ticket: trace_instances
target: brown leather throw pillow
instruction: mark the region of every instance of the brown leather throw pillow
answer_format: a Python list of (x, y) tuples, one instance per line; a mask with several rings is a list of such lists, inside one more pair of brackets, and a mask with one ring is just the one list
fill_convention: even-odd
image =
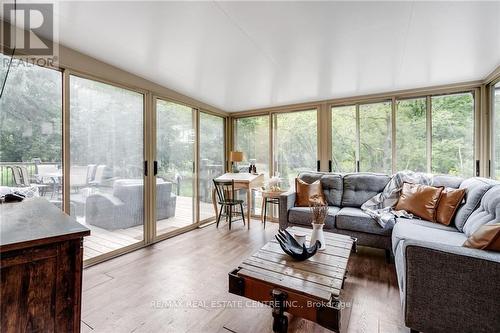
[(311, 200), (317, 199), (322, 205), (326, 203), (323, 192), (321, 184), (319, 180), (316, 181), (311, 184), (309, 184), (297, 178), (295, 182), (296, 188), (296, 195), (295, 206), (300, 207), (309, 207)]
[(500, 252), (500, 223), (493, 224), (488, 224), (482, 226), (477, 230), (464, 242), (463, 246), (466, 247), (487, 250)]
[(465, 189), (459, 189), (445, 188), (442, 192), (436, 212), (436, 222), (446, 225), (450, 225), (452, 219), (457, 209), (460, 205), (465, 195)]
[(396, 205), (395, 210), (404, 210), (428, 221), (435, 221), (435, 213), (442, 192), (445, 187), (434, 187), (425, 185), (408, 183), (406, 181), (403, 185), (399, 200)]

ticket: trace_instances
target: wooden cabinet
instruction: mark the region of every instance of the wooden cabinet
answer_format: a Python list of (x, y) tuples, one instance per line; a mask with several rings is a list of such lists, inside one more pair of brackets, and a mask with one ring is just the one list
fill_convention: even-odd
[(0, 204), (0, 302), (1, 332), (80, 332), (82, 270), (83, 260), (83, 237), (91, 233), (88, 229), (78, 223), (45, 200), (40, 198), (27, 200), (21, 203)]

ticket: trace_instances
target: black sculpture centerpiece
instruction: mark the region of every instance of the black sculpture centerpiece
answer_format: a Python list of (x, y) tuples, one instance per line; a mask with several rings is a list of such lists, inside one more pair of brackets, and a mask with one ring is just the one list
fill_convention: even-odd
[(279, 230), (278, 234), (275, 236), (283, 251), (289, 255), (294, 259), (298, 261), (303, 261), (313, 256), (321, 246), (321, 244), (319, 240), (311, 246), (307, 248), (305, 244), (301, 246), (289, 232), (285, 230)]

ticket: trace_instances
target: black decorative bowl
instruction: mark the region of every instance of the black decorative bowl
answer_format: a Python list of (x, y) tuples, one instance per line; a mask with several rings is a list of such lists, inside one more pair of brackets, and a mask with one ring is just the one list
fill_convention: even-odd
[(278, 242), (285, 253), (289, 255), (294, 259), (298, 261), (303, 261), (313, 256), (317, 251), (320, 248), (321, 244), (319, 240), (313, 245), (307, 248), (305, 244), (301, 246), (289, 232), (285, 230), (284, 231), (280, 230), (275, 236)]

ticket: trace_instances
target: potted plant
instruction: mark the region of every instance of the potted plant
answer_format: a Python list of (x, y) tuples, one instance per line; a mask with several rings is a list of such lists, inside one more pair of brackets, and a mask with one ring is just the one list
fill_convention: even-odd
[(312, 213), (312, 225), (313, 229), (311, 237), (311, 244), (314, 244), (318, 239), (321, 244), (320, 250), (326, 249), (326, 245), (325, 241), (323, 228), (328, 212), (328, 206), (317, 194), (311, 198), (309, 206)]

